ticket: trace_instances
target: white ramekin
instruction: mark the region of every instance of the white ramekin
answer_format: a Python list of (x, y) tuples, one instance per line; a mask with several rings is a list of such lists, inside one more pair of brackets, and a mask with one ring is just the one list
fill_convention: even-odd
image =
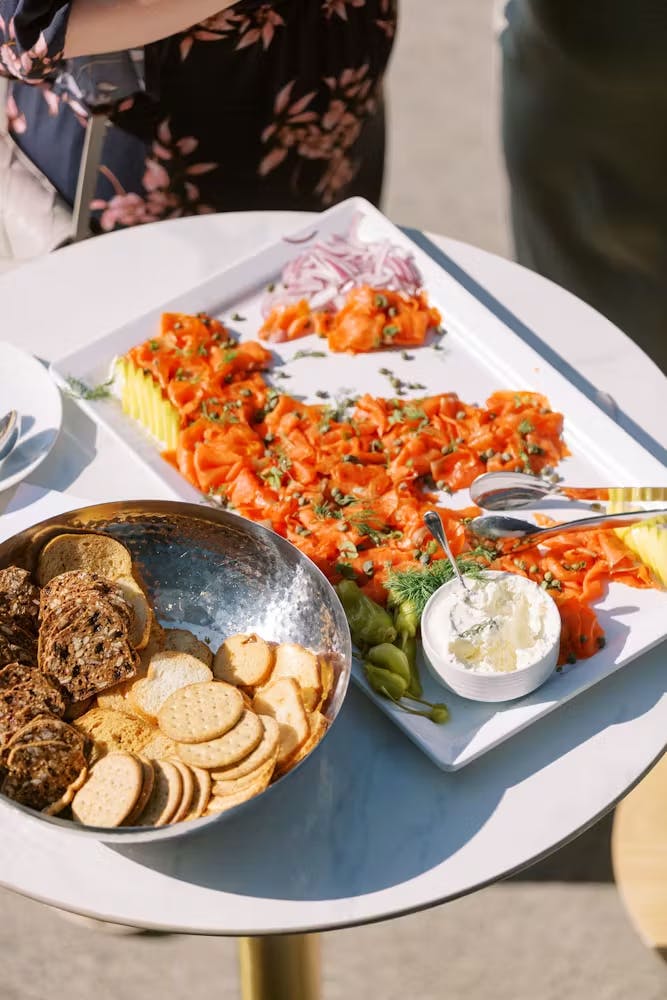
[[(450, 588), (461, 586), (456, 579), (440, 587), (430, 598), (424, 610), (421, 621), (421, 633), (426, 663), (431, 674), (436, 680), (461, 697), (482, 702), (502, 702), (522, 697), (537, 689), (552, 673), (556, 667), (559, 651), (561, 623), (557, 606), (550, 596), (534, 582), (526, 578), (521, 578), (530, 589), (534, 591), (535, 599), (545, 603), (547, 613), (546, 626), (555, 637), (546, 653), (529, 665), (513, 672), (477, 673), (464, 667), (450, 654), (437, 648), (432, 640), (432, 622)], [(488, 571), (483, 575), (488, 578), (499, 578), (513, 574), (496, 571)]]

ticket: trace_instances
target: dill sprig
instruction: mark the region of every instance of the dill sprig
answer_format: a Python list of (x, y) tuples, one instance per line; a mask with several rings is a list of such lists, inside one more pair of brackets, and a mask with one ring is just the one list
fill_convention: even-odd
[[(454, 577), (454, 573), (451, 563), (446, 559), (440, 559), (425, 567), (390, 572), (386, 586), (389, 593), (390, 604), (399, 605), (405, 602), (411, 602), (417, 614), (421, 616), (428, 600), (435, 591)], [(484, 568), (480, 563), (470, 558), (470, 553), (457, 558), (457, 564), (461, 572), (475, 578), (480, 578)]]
[(110, 397), (110, 387), (114, 381), (114, 376), (110, 377), (108, 380), (93, 387), (88, 386), (85, 382), (72, 376), (66, 376), (67, 390), (67, 395), (77, 399), (94, 400)]

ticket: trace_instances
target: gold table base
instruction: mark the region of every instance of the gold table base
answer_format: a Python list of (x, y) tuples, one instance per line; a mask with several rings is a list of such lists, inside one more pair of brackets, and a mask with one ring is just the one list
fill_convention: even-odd
[(303, 935), (287, 935), (260, 937), (247, 937), (239, 939), (239, 957), (242, 1000), (320, 1000), (320, 953), (319, 936), (315, 934)]

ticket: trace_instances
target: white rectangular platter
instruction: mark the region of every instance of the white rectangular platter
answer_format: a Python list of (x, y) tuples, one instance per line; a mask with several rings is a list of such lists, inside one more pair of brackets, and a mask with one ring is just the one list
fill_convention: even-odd
[[(386, 350), (363, 355), (327, 354), (326, 358), (293, 358), (299, 351), (322, 347), (324, 342), (311, 337), (274, 346), (274, 365), (267, 378), (279, 389), (315, 404), (317, 390), (327, 390), (332, 398), (365, 392), (380, 396), (395, 395), (380, 368), (388, 368), (407, 380), (426, 386), (414, 396), (454, 391), (466, 402), (478, 403), (499, 389), (538, 391), (547, 395), (553, 408), (565, 414), (565, 438), (572, 453), (558, 469), (570, 483), (589, 485), (657, 485), (667, 480), (666, 468), (462, 285), (366, 201), (352, 199), (322, 214), (312, 223), (183, 294), (51, 365), (51, 372), (63, 388), (72, 376), (92, 386), (107, 379), (113, 358), (151, 336), (163, 311), (206, 312), (219, 318), (242, 340), (255, 339), (261, 322), (260, 300), (268, 285), (277, 280), (284, 265), (315, 240), (348, 232), (354, 220), (360, 218), (359, 236), (366, 240), (388, 239), (411, 250), (432, 304), (440, 310), (447, 333), (438, 352), (431, 345), (409, 351), (413, 360), (402, 360), (400, 352)], [(451, 721), (441, 726), (403, 712), (368, 688), (358, 663), (353, 666), (353, 678), (375, 703), (444, 771), (459, 769), (625, 665), (667, 637), (667, 594), (612, 585), (598, 608), (607, 639), (606, 647), (592, 658), (565, 668), (529, 697), (499, 706), (468, 702), (439, 687), (422, 668), (426, 698), (448, 702)], [(156, 443), (123, 413), (115, 397), (79, 403), (84, 410), (128, 448), (179, 499), (208, 502), (160, 457)], [(447, 506), (464, 507), (470, 503), (466, 490), (446, 499)], [(562, 520), (563, 507), (552, 512)], [(290, 381), (274, 377), (282, 371)]]

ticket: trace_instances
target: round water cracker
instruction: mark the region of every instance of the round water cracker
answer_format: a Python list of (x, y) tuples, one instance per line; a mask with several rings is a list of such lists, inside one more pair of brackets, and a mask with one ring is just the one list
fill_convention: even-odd
[(155, 772), (152, 765), (152, 762), (135, 754), (142, 767), (143, 773), (143, 780), (142, 789), (136, 804), (122, 825), (125, 826), (133, 826), (145, 808), (152, 793), (155, 781)]
[(188, 685), (176, 691), (167, 698), (158, 713), (158, 724), (162, 732), (169, 737), (181, 743), (199, 743), (212, 740), (222, 736), (234, 727), (241, 717), (244, 710), (242, 697), (239, 691), (231, 685), (221, 682), (206, 682)]
[(229, 780), (216, 780), (213, 784), (212, 789), (213, 795), (219, 797), (234, 794), (242, 789), (254, 787), (258, 793), (268, 787), (275, 768), (277, 755), (277, 749), (275, 755), (254, 771), (244, 776)]
[(277, 754), (279, 743), (279, 726), (275, 719), (269, 716), (259, 715), (264, 728), (264, 732), (258, 745), (251, 753), (241, 760), (224, 768), (212, 770), (211, 777), (216, 781), (233, 780), (252, 773)]
[(261, 740), (264, 730), (259, 717), (249, 710), (245, 710), (235, 727), (215, 740), (198, 743), (178, 743), (177, 748), (178, 757), (186, 763), (207, 768), (218, 768), (237, 762), (252, 752)]
[(196, 766), (191, 766), (195, 784), (194, 799), (190, 812), (185, 819), (192, 820), (200, 818), (203, 814), (208, 804), (211, 794), (212, 783), (210, 773), (206, 770)]
[(185, 819), (189, 813), (192, 805), (195, 791), (195, 782), (192, 771), (189, 766), (175, 759), (170, 762), (177, 768), (181, 775), (182, 781), (182, 793), (181, 800), (170, 822), (175, 823)]
[(151, 762), (155, 773), (155, 781), (151, 795), (144, 810), (135, 822), (135, 826), (161, 826), (169, 823), (177, 810), (181, 800), (183, 789), (183, 783), (180, 771), (171, 762), (163, 760), (155, 760)]
[(130, 753), (118, 752), (111, 753), (97, 761), (93, 766), (86, 782), (73, 798), (72, 811), (75, 820), (85, 825), (103, 827), (117, 827), (130, 815), (141, 793), (143, 785), (143, 768), (138, 759)]

